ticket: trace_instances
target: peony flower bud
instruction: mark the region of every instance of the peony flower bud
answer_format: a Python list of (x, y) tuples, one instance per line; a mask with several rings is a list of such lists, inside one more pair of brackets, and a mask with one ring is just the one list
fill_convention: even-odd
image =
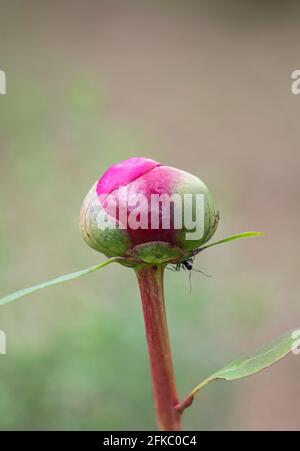
[(209, 240), (215, 232), (218, 222), (218, 216), (211, 196), (205, 184), (197, 177), (181, 170), (163, 165), (150, 159), (142, 158), (131, 158), (110, 167), (91, 189), (86, 197), (81, 210), (80, 221), (81, 232), (86, 242), (93, 248), (109, 257), (120, 256), (136, 262), (158, 263), (169, 262), (175, 263)]

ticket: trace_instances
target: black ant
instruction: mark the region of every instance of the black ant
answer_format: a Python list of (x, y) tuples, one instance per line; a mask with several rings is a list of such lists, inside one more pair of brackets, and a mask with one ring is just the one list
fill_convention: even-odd
[[(168, 265), (168, 269), (170, 269), (174, 271), (179, 271), (182, 269), (187, 270), (189, 271), (190, 291), (191, 293), (191, 271), (199, 272), (200, 273), (208, 277), (212, 277), (212, 275), (205, 273), (205, 272), (198, 269), (193, 268), (194, 260), (196, 255), (200, 253), (202, 251), (206, 249), (206, 248), (207, 247), (203, 246), (197, 248), (190, 253), (187, 258), (186, 258), (182, 261), (176, 264), (172, 265)], [(214, 228), (218, 222), (220, 217), (219, 212), (218, 210), (215, 217)]]
[(189, 272), (190, 292), (192, 287), (191, 284), (191, 277), (192, 271), (198, 272), (208, 277), (213, 277), (209, 274), (205, 273), (205, 272), (200, 270), (193, 267), (195, 257), (200, 251), (201, 250), (197, 249), (191, 253), (189, 257), (188, 257), (184, 260), (174, 265), (170, 265), (169, 269), (173, 270), (174, 271), (180, 271), (181, 269), (190, 271)]
[(195, 250), (189, 257), (182, 261), (174, 265), (173, 264), (171, 269), (178, 271), (181, 269), (187, 270), (190, 271), (190, 275), (191, 275), (191, 271), (199, 272), (208, 277), (210, 277), (212, 276), (198, 269), (196, 269), (193, 267), (195, 255), (194, 254)]

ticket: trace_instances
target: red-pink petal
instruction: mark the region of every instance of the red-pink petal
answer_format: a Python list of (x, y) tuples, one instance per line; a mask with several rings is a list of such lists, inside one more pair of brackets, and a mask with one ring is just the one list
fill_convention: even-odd
[(98, 183), (96, 188), (98, 196), (105, 194), (109, 194), (116, 189), (122, 186), (125, 186), (131, 182), (144, 175), (151, 170), (156, 167), (160, 166), (160, 163), (154, 161), (150, 159), (137, 157), (133, 157), (114, 165), (108, 169), (100, 179)]

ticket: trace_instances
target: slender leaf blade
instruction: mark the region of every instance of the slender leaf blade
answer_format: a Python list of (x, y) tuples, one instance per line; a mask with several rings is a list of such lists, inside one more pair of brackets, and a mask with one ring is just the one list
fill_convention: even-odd
[(44, 282), (18, 291), (10, 294), (0, 299), (0, 305), (4, 305), (21, 298), (39, 290), (71, 280), (79, 278), (94, 272), (106, 266), (111, 263), (116, 262), (120, 260), (119, 258), (111, 258), (97, 265), (95, 265), (86, 269), (58, 277), (49, 281)]
[(271, 366), (293, 351), (293, 347), (295, 344), (297, 336), (300, 337), (300, 333), (296, 335), (295, 331), (300, 331), (300, 326), (299, 329), (292, 330), (273, 341), (269, 344), (259, 349), (252, 357), (242, 358), (233, 361), (206, 379), (196, 387), (192, 391), (189, 397), (192, 398), (206, 385), (210, 382), (218, 379), (222, 379), (227, 381), (231, 381), (247, 377), (257, 373)]
[(234, 234), (223, 239), (209, 244), (202, 247), (201, 250), (201, 251), (210, 247), (214, 246), (228, 242), (240, 239), (251, 237), (256, 237), (264, 235), (264, 232), (260, 232), (248, 231), (250, 232), (246, 232), (235, 234)]
[(276, 363), (292, 351), (292, 347), (295, 340), (293, 337), (292, 330), (289, 333), (282, 336), (270, 344), (265, 346), (258, 351), (251, 358), (240, 359), (233, 362), (214, 374), (214, 379), (222, 379), (230, 381), (247, 377), (256, 373)]

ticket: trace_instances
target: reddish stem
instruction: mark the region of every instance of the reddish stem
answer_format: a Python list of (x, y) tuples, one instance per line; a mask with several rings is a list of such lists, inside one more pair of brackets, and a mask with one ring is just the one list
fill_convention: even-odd
[(160, 430), (177, 431), (181, 429), (180, 418), (180, 411), (175, 409), (179, 402), (176, 389), (168, 331), (164, 299), (163, 284), (164, 266), (148, 266), (139, 267), (136, 271), (139, 283), (141, 294), (150, 361), (153, 391), (158, 426)]

